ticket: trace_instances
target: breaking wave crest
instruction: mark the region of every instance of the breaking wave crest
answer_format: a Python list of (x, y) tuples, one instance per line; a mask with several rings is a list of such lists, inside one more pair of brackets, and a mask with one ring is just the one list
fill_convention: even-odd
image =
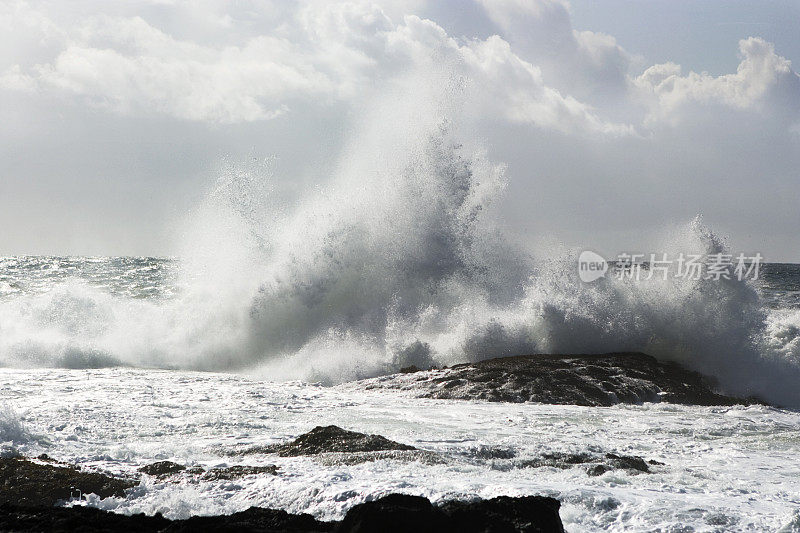
[[(41, 293), (16, 295), (0, 302), (0, 359), (7, 365), (92, 367), (122, 364), (250, 372), (274, 379), (302, 379), (332, 383), (378, 375), (409, 365), (425, 367), (520, 353), (597, 353), (625, 350), (646, 352), (662, 359), (675, 360), (717, 378), (726, 392), (754, 396), (799, 408), (800, 316), (797, 311), (767, 311), (749, 282), (652, 278), (648, 281), (605, 279), (587, 285), (577, 279), (577, 250), (526, 251), (505, 236), (494, 209), (506, 182), (504, 167), (459, 146), (452, 134), (451, 116), (438, 105), (407, 118), (384, 116), (367, 120), (326, 187), (314, 189), (294, 205), (284, 205), (274, 197), (270, 162), (228, 166), (190, 221), (176, 297), (136, 298), (111, 294), (74, 278)], [(714, 253), (724, 250), (723, 243), (697, 220), (667, 232), (658, 249), (665, 252)]]

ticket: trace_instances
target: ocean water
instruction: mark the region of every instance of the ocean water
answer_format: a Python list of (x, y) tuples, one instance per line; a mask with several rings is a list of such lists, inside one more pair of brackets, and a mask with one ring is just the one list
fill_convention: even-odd
[[(84, 466), (133, 475), (137, 467), (159, 459), (206, 467), (278, 464), (279, 474), (251, 476), (233, 481), (166, 481), (146, 477), (126, 499), (89, 497), (71, 505), (92, 505), (122, 513), (160, 513), (174, 518), (241, 511), (254, 505), (311, 513), (321, 519), (338, 519), (353, 505), (392, 491), (423, 495), (435, 501), (504, 495), (547, 494), (562, 500), (561, 514), (568, 531), (777, 531), (796, 531), (800, 523), (800, 465), (800, 413), (762, 406), (713, 408), (653, 404), (604, 408), (415, 399), (401, 394), (366, 392), (354, 384), (327, 387), (296, 382), (274, 383), (227, 374), (118, 368), (112, 369), (2, 369), (0, 381), (5, 399), (15, 410), (5, 412), (0, 437), (26, 456), (43, 453)], [(288, 440), (323, 423), (379, 434), (439, 454), (438, 462), (418, 457), (392, 457), (352, 464), (340, 457), (284, 458), (265, 455), (230, 455), (238, 449)], [(583, 468), (524, 468), (524, 461), (552, 451), (633, 454), (665, 463), (646, 475), (615, 471), (590, 478)]]
[[(72, 500), (71, 505), (92, 505), (122, 513), (161, 513), (172, 518), (235, 512), (256, 505), (310, 513), (322, 519), (339, 519), (352, 505), (391, 492), (419, 494), (435, 500), (547, 493), (562, 500), (561, 515), (569, 531), (663, 531), (800, 530), (800, 411), (761, 406), (712, 408), (653, 404), (604, 408), (418, 399), (407, 393), (366, 391), (358, 381), (332, 380), (321, 366), (315, 380), (291, 380), (283, 365), (230, 366), (226, 372), (199, 372), (180, 354), (132, 360), (131, 356), (155, 340), (135, 337), (161, 319), (165, 335), (193, 293), (181, 271), (182, 260), (150, 258), (18, 257), (0, 259), (0, 334), (4, 367), (0, 369), (0, 440), (6, 453), (12, 449), (31, 457), (44, 452), (59, 459), (120, 474), (133, 474), (143, 464), (166, 459), (189, 465), (214, 466), (278, 464), (280, 474), (252, 476), (232, 481), (199, 481), (187, 478), (174, 483), (147, 477), (125, 498)], [(439, 454), (439, 460), (399, 456), (353, 464), (341, 458), (281, 458), (263, 454), (235, 455), (236, 450), (289, 440), (319, 424), (379, 434)], [(759, 280), (749, 285), (762, 312), (764, 336), (780, 330), (774, 324), (797, 317), (800, 265), (767, 264)], [(554, 451), (629, 454), (663, 462), (648, 475), (614, 471), (592, 478), (581, 468), (526, 468), (523, 461)], [(363, 353), (354, 356), (350, 375), (358, 376)], [(303, 350), (284, 358), (296, 365)], [(793, 338), (779, 338), (785, 344), (765, 344), (785, 349)], [(333, 346), (332, 357), (342, 359), (341, 349)], [(373, 367), (364, 376), (381, 373)]]
[[(27, 455), (40, 454), (125, 474), (148, 462), (163, 459), (208, 465), (275, 462), (281, 473), (233, 481), (169, 483), (147, 478), (125, 500), (88, 498), (79, 502), (121, 512), (160, 512), (172, 517), (237, 511), (256, 504), (335, 519), (359, 501), (394, 491), (425, 495), (435, 500), (539, 493), (558, 495), (569, 531), (616, 530), (706, 531), (800, 529), (800, 473), (796, 461), (800, 436), (800, 265), (766, 264), (759, 280), (658, 278), (640, 281), (610, 277), (584, 284), (576, 272), (579, 250), (562, 245), (528, 249), (506, 232), (497, 206), (506, 182), (504, 165), (489, 161), (481, 150), (464, 148), (451, 132), (447, 104), (432, 98), (375, 107), (322, 185), (287, 205), (275, 191), (275, 176), (268, 160), (226, 165), (200, 205), (187, 216), (176, 258), (50, 257), (0, 258), (0, 442)], [(389, 373), (409, 365), (428, 367), (522, 353), (600, 353), (613, 351), (642, 351), (713, 376), (724, 393), (757, 396), (778, 407), (708, 408), (652, 405), (599, 408), (422, 400), (392, 392), (366, 392), (357, 381)], [(440, 454), (441, 461), (396, 457), (350, 465), (341, 458), (284, 458), (230, 455), (244, 445), (278, 442), (327, 424), (378, 434)], [(522, 468), (524, 459), (555, 450), (629, 453), (666, 463), (648, 475), (615, 471), (590, 478), (583, 469)], [(666, 228), (651, 253), (714, 254), (729, 251), (724, 240), (698, 218)]]

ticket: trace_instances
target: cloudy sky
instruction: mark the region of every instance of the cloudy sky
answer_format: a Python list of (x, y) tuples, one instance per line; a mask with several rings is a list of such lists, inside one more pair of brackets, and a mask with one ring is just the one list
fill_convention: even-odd
[(532, 242), (551, 240), (607, 252), (653, 251), (648, 243), (665, 228), (702, 214), (707, 225), (728, 238), (733, 251), (760, 251), (770, 260), (800, 260), (800, 78), (792, 61), (800, 61), (800, 5), (796, 1), (676, 0), (390, 0), (384, 2), (173, 0), (110, 2), (104, 0), (34, 1), (0, 0), (0, 254), (175, 254), (180, 224), (224, 165), (269, 157), (280, 191), (289, 202), (326, 181), (367, 104), (402, 88), (413, 93), (422, 74), (428, 85), (462, 79), (465, 89), (459, 114), (470, 143), (482, 145), (490, 160), (507, 164), (508, 187), (502, 207), (503, 221), (515, 238)]

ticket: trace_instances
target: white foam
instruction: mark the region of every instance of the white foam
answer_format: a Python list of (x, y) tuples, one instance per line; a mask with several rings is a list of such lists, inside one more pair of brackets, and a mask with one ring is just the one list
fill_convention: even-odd
[[(478, 145), (459, 123), (459, 84), (437, 75), (410, 78), (428, 97), (402, 97), (402, 90), (372, 102), (325, 185), (309, 191), (294, 205), (283, 205), (275, 195), (270, 161), (226, 166), (206, 199), (189, 218), (176, 297), (143, 300), (109, 292), (68, 277), (43, 292), (6, 296), (0, 303), (0, 362), (17, 366), (107, 366), (113, 364), (254, 372), (275, 379), (301, 379), (334, 383), (390, 372), (408, 364), (441, 364), (530, 352), (594, 352), (637, 350), (680, 362), (718, 378), (725, 392), (755, 396), (785, 405), (800, 406), (797, 317), (767, 311), (751, 284), (735, 281), (680, 280), (636, 282), (605, 279), (584, 285), (575, 273), (578, 250), (545, 250), (537, 256), (506, 239), (493, 208), (506, 180), (503, 166), (486, 160), (479, 149), (457, 147), (461, 136)], [(668, 230), (658, 249), (669, 254), (722, 252), (723, 242), (697, 220)]]
[[(561, 515), (569, 531), (634, 531), (688, 527), (696, 529), (775, 530), (791, 522), (800, 494), (796, 481), (800, 473), (796, 458), (800, 452), (800, 414), (761, 406), (713, 408), (655, 404), (606, 408), (415, 399), (406, 395), (363, 391), (352, 385), (330, 388), (291, 383), (270, 383), (223, 374), (124, 369), (70, 370), (0, 370), (0, 386), (15, 398), (15, 406), (24, 412), (29, 431), (48, 435), (50, 443), (32, 441), (20, 443), (19, 450), (30, 457), (43, 453), (88, 467), (133, 475), (138, 467), (157, 460), (171, 460), (187, 465), (277, 464), (279, 475), (258, 475), (231, 481), (169, 482), (148, 477), (125, 498), (91, 499), (89, 504), (124, 513), (161, 513), (173, 518), (240, 511), (254, 505), (311, 513), (323, 519), (339, 519), (352, 505), (389, 492), (420, 494), (435, 500), (534, 494), (554, 495), (562, 501)], [(444, 461), (384, 459), (352, 465), (310, 457), (285, 458), (268, 455), (231, 456), (228, 451), (289, 440), (316, 426), (330, 424), (383, 436), (439, 454)], [(552, 451), (632, 454), (666, 463), (645, 475), (616, 470), (591, 478), (583, 468), (519, 468), (519, 463)], [(514, 458), (483, 457), (475, 451), (483, 446), (515, 451)]]

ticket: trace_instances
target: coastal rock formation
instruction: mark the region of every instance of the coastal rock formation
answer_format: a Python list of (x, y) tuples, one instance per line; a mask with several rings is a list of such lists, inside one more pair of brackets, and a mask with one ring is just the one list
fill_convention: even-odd
[(205, 472), (200, 478), (206, 481), (231, 480), (241, 478), (246, 476), (262, 474), (277, 475), (278, 467), (274, 465), (255, 466), (241, 465), (235, 465), (228, 467), (221, 467), (213, 468)]
[(740, 399), (718, 394), (709, 378), (671, 362), (662, 362), (643, 353), (611, 353), (598, 355), (535, 355), (506, 357), (459, 365), (439, 370), (408, 372), (363, 381), (358, 384), (367, 389), (396, 389), (409, 391), (420, 397), (444, 399), (462, 399), (507, 402), (536, 402), (552, 404), (571, 404), (589, 406), (607, 406), (622, 403), (665, 402), (694, 405), (732, 405), (746, 402)]
[(170, 461), (159, 461), (141, 467), (137, 470), (140, 472), (149, 475), (159, 477), (169, 476), (186, 470), (186, 466)]
[(392, 494), (375, 501), (357, 505), (348, 512), (336, 531), (354, 533), (380, 531), (388, 533), (421, 532), (530, 532), (564, 532), (558, 512), (561, 503), (551, 497), (531, 496), (514, 498), (501, 497), (473, 502), (448, 502), (440, 506), (434, 506), (427, 498), (398, 494)]
[(163, 479), (168, 478), (177, 474), (187, 474), (191, 476), (199, 476), (200, 480), (207, 481), (230, 480), (237, 479), (251, 475), (266, 474), (277, 475), (278, 467), (272, 464), (259, 466), (243, 465), (236, 465), (225, 467), (216, 467), (206, 470), (198, 465), (190, 468), (170, 461), (159, 461), (144, 466), (138, 469), (139, 472)]
[(585, 466), (587, 473), (592, 476), (597, 476), (616, 469), (621, 469), (633, 473), (651, 473), (651, 466), (664, 464), (654, 460), (645, 461), (642, 457), (607, 453), (601, 455), (590, 453), (563, 453), (553, 452), (544, 454), (535, 459), (520, 462), (517, 466), (525, 468), (552, 467), (565, 469), (578, 465)]
[(321, 454), (322, 453), (354, 453), (388, 451), (412, 451), (417, 449), (412, 446), (392, 441), (382, 436), (366, 434), (346, 430), (333, 425), (328, 426), (318, 426), (288, 443), (272, 446), (262, 447), (258, 450), (263, 453), (275, 453), (284, 457), (290, 457)]
[(201, 531), (234, 532), (294, 532), (323, 533), (333, 531), (335, 524), (327, 522), (321, 522), (306, 514), (294, 515), (281, 510), (254, 508), (230, 515), (201, 517), (194, 517), (184, 520), (173, 521), (165, 518), (160, 514), (149, 516), (143, 514), (127, 515), (118, 514), (90, 507), (25, 507), (3, 503), (0, 507), (0, 530), (20, 532), (70, 532), (79, 531), (93, 533), (113, 531), (183, 533)]
[(135, 532), (160, 532), (179, 533), (199, 531), (240, 532), (307, 532), (358, 533), (378, 531), (389, 533), (413, 531), (419, 533), (525, 532), (530, 533), (563, 533), (564, 529), (558, 513), (560, 502), (552, 498), (538, 496), (504, 497), (469, 502), (451, 501), (435, 507), (427, 498), (400, 494), (392, 494), (355, 506), (349, 511), (341, 522), (322, 522), (306, 514), (294, 515), (281, 510), (253, 508), (232, 515), (197, 517), (172, 521), (160, 516), (122, 515), (87, 507), (25, 507), (6, 503), (0, 506), (0, 531), (77, 531), (94, 532), (120, 530)]
[(124, 497), (126, 489), (135, 486), (138, 482), (114, 477), (98, 472), (83, 471), (73, 466), (67, 466), (48, 459), (43, 459), (39, 462), (20, 457), (13, 458), (0, 458), (0, 504), (12, 504), (26, 506), (52, 506), (61, 501), (68, 500), (73, 496), (78, 497), (85, 493), (94, 493), (103, 498), (113, 496)]

